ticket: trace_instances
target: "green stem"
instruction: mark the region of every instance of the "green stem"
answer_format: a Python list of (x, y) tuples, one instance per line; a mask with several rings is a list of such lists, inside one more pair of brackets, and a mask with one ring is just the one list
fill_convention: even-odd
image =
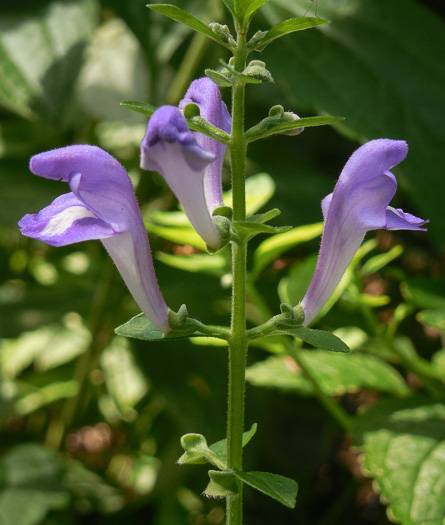
[[(228, 468), (236, 468), (242, 470), (242, 440), (244, 424), (245, 375), (247, 352), (246, 319), (246, 266), (247, 246), (243, 243), (232, 242), (232, 301), (231, 334), (229, 341), (229, 377), (228, 400), (227, 435), (227, 446)], [(244, 85), (235, 84), (232, 93), (232, 122), (231, 145), (233, 208), (233, 220), (246, 220), (245, 191), (246, 145), (244, 138), (244, 102), (245, 92)], [(234, 497), (227, 497), (227, 525), (242, 525), (242, 484), (239, 482), (239, 493)], [(243, 32), (238, 37), (237, 49), (235, 53), (235, 67), (237, 71), (244, 71), (246, 59), (246, 36)]]

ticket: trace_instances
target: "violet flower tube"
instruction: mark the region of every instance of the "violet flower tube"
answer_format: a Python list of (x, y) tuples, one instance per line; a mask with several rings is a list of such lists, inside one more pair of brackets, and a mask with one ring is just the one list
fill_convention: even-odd
[[(222, 204), (221, 174), (225, 145), (200, 133), (190, 131), (186, 121), (179, 109), (173, 106), (162, 106), (151, 117), (141, 147), (141, 165), (143, 169), (157, 171), (163, 175), (166, 181), (178, 199), (194, 228), (210, 248), (216, 250), (222, 245), (222, 239), (212, 219), (213, 210)], [(209, 79), (200, 79), (193, 82), (180, 106), (192, 101), (200, 107), (201, 115), (214, 125), (230, 131), (231, 120), (225, 104), (222, 102), (218, 87)]]
[(155, 274), (146, 231), (130, 179), (123, 167), (110, 155), (96, 146), (84, 145), (75, 145), (49, 151), (32, 157), (30, 163), (30, 172), (42, 177), (67, 182), (72, 192), (62, 195), (38, 213), (25, 215), (19, 223), (22, 234), (40, 240), (53, 246), (63, 246), (87, 240), (100, 239), (116, 265), (133, 297), (148, 319), (162, 332), (167, 333), (170, 329), (168, 323), (168, 308), (161, 294)]
[(322, 209), (325, 221), (317, 264), (312, 281), (301, 303), (305, 311), (305, 326), (314, 319), (334, 290), (362, 242), (366, 232), (377, 229), (426, 231), (422, 227), (428, 222), (388, 205), (397, 190), (397, 181), (390, 169), (403, 161), (407, 154), (408, 148), (406, 142), (400, 140), (378, 139), (366, 143), (354, 152), (346, 164), (332, 193), (322, 200)]

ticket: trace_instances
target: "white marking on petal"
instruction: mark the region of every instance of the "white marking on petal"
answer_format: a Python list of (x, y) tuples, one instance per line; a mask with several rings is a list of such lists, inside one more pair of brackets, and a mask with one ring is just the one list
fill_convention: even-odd
[(63, 210), (58, 214), (52, 217), (40, 235), (45, 236), (52, 237), (60, 235), (66, 232), (72, 225), (76, 221), (83, 218), (98, 218), (95, 214), (85, 207), (81, 206), (73, 206)]

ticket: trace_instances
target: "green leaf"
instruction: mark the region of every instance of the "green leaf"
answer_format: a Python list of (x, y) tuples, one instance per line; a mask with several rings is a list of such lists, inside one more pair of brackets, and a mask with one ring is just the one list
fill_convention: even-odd
[(300, 18), (292, 18), (279, 23), (270, 29), (261, 40), (257, 41), (253, 47), (252, 45), (252, 50), (262, 51), (269, 43), (276, 39), (291, 33), (307, 29), (330, 22), (320, 18), (302, 17)]
[(313, 239), (317, 237), (321, 234), (323, 227), (323, 222), (311, 225), (298, 227), (287, 232), (273, 237), (262, 242), (254, 252), (254, 262), (253, 273), (256, 275), (260, 273), (265, 267), (277, 257), (288, 250), (302, 243)]
[(404, 249), (402, 245), (397, 245), (388, 251), (388, 252), (374, 256), (365, 262), (360, 270), (360, 276), (364, 277), (374, 272), (378, 271), (390, 263), (397, 258), (402, 254)]
[(234, 17), (235, 15), (235, 13), (234, 0), (222, 0), (222, 1), (229, 10)]
[(65, 508), (69, 503), (69, 494), (63, 485), (64, 467), (61, 456), (56, 452), (35, 444), (23, 444), (10, 449), (0, 460), (1, 483), (0, 490), (0, 520), (3, 525), (39, 525), (50, 510)]
[(336, 352), (350, 353), (350, 349), (341, 339), (330, 332), (326, 331), (312, 329), (300, 326), (295, 328), (282, 330), (282, 332), (302, 340), (316, 347)]
[[(443, 18), (417, 0), (394, 0), (389, 1), (347, 0), (318, 0), (318, 15), (332, 21), (326, 31), (304, 31), (297, 36), (276, 40), (273, 52), (275, 78), (281, 78), (282, 99), (290, 107), (312, 108), (314, 112), (344, 116), (345, 120), (335, 126), (344, 134), (359, 142), (381, 137), (403, 137), (410, 146), (409, 156), (398, 169), (404, 182), (404, 186), (421, 215), (431, 220), (428, 229), (441, 245), (445, 228), (442, 192), (437, 191), (437, 183), (443, 176), (442, 167), (445, 163), (445, 121), (439, 116), (445, 114), (445, 99), (442, 94), (445, 78), (445, 26)], [(309, 0), (272, 0), (262, 11), (272, 26), (286, 16), (303, 16), (308, 7)], [(429, 79), (421, 93), (421, 103), (413, 103), (419, 96), (419, 78)], [(431, 165), (424, 177), (418, 178), (419, 169), (426, 164)]]
[(202, 251), (206, 252), (206, 246), (203, 240), (196, 232), (190, 224), (185, 227), (172, 227), (160, 226), (149, 222), (147, 225), (147, 229), (151, 232), (163, 238), (179, 244), (186, 244), (194, 247)]
[(123, 101), (119, 104), (124, 107), (140, 113), (141, 113), (146, 116), (151, 117), (154, 112), (155, 112), (157, 108), (156, 107), (149, 104), (136, 101)]
[[(329, 395), (341, 395), (355, 392), (366, 388), (401, 396), (407, 395), (410, 391), (403, 379), (395, 369), (384, 361), (376, 357), (360, 353), (352, 353), (348, 355), (320, 350), (302, 350), (301, 355), (304, 362), (324, 392)], [(247, 380), (255, 386), (274, 388), (287, 391), (293, 391), (301, 395), (314, 395), (312, 384), (306, 379), (293, 359), (289, 356), (276, 356), (254, 364), (247, 369)]]
[(250, 0), (250, 3), (247, 3), (248, 7), (246, 8), (245, 15), (245, 19), (247, 23), (250, 22), (251, 19), (257, 10), (261, 8), (264, 4), (265, 4), (270, 0)]
[(417, 320), (421, 323), (427, 326), (432, 327), (445, 333), (445, 309), (441, 310), (426, 310), (419, 312), (416, 316)]
[(360, 446), (362, 467), (366, 475), (374, 478), (374, 485), (381, 494), (383, 500), (389, 505), (389, 512), (394, 521), (400, 522), (404, 525), (443, 525), (445, 518), (445, 455), (445, 405), (440, 402), (435, 402), (421, 396), (399, 400), (390, 399), (381, 401), (356, 418), (354, 434), (364, 443)]
[(201, 337), (203, 336), (208, 337), (208, 335), (197, 332), (191, 333), (185, 333), (174, 331), (170, 331), (169, 333), (165, 334), (157, 329), (147, 318), (143, 313), (141, 313), (131, 319), (127, 322), (115, 329), (115, 333), (120, 336), (147, 341), (161, 341), (175, 339), (183, 339), (191, 337)]
[[(227, 439), (223, 439), (213, 444), (209, 447), (218, 457), (222, 462), (227, 463)], [(244, 432), (243, 435), (242, 446), (245, 447), (250, 441), (255, 434), (257, 430), (257, 425), (258, 424), (254, 423), (249, 431)]]
[(226, 469), (226, 461), (219, 458), (217, 454), (208, 447), (207, 442), (204, 436), (200, 434), (187, 434), (181, 437), (181, 445), (185, 451), (178, 461), (179, 464), (201, 464), (210, 463), (222, 469)]
[(274, 123), (273, 119), (268, 120), (268, 124), (266, 127), (263, 122), (255, 126), (246, 131), (245, 136), (246, 141), (251, 142), (269, 137), (275, 134), (282, 133), (300, 128), (314, 127), (315, 126), (329, 125), (343, 120), (343, 117), (318, 116), (312, 117), (302, 118), (288, 122), (280, 123)]
[(206, 496), (215, 498), (234, 497), (238, 492), (238, 486), (237, 481), (233, 472), (228, 470), (224, 471), (217, 471), (211, 470), (208, 472), (210, 479), (210, 481), (204, 492)]
[(233, 468), (233, 472), (236, 477), (244, 483), (272, 498), (289, 508), (294, 508), (296, 504), (296, 498), (298, 490), (298, 484), (293, 480), (280, 475), (263, 472), (254, 471), (248, 472), (243, 472)]
[(414, 304), (419, 307), (427, 309), (445, 309), (445, 280), (434, 280), (422, 278), (407, 278), (401, 285), (401, 291), (406, 301)]
[(187, 256), (178, 256), (161, 252), (156, 252), (156, 258), (169, 266), (193, 273), (201, 273), (211, 275), (220, 278), (227, 273), (227, 261), (225, 257), (219, 254), (210, 255), (208, 254), (195, 254)]
[(229, 49), (230, 49), (230, 46), (216, 35), (210, 28), (194, 17), (185, 11), (176, 6), (168, 4), (148, 4), (147, 7), (164, 15), (178, 22), (183, 24), (200, 33)]
[(270, 225), (264, 224), (247, 220), (245, 221), (233, 221), (232, 226), (235, 231), (241, 239), (245, 242), (260, 233), (271, 234), (278, 234), (283, 233), (290, 230), (292, 226), (287, 226), (275, 227)]

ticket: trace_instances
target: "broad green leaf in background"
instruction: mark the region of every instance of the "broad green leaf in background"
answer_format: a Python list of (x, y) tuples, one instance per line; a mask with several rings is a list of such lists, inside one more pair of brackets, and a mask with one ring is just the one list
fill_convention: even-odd
[(91, 35), (95, 24), (96, 6), (92, 0), (78, 0), (69, 2), (53, 2), (39, 9), (2, 15), (0, 22), (0, 105), (21, 116), (28, 118), (36, 113), (60, 122), (69, 110), (67, 102), (74, 89), (75, 81), (81, 67), (83, 51), (87, 40)]
[[(403, 379), (393, 367), (376, 357), (358, 353), (345, 354), (328, 352), (324, 350), (303, 350), (301, 357), (325, 393), (329, 395), (342, 395), (349, 392), (356, 392), (364, 388), (374, 389), (383, 392), (387, 392), (399, 396), (407, 395), (410, 391)], [(313, 388), (310, 382), (305, 379), (295, 361), (290, 356), (275, 356), (250, 366), (247, 371), (247, 379), (252, 385), (296, 392), (300, 395), (313, 395)]]
[(362, 467), (366, 475), (373, 478), (376, 489), (381, 493), (383, 501), (388, 504), (390, 515), (394, 521), (409, 525), (443, 525), (445, 518), (445, 404), (417, 396), (401, 400), (387, 399), (376, 404), (356, 419), (354, 433), (360, 443)]
[(195, 254), (188, 256), (178, 256), (161, 252), (157, 252), (155, 257), (166, 265), (186, 271), (195, 273), (203, 273), (220, 278), (227, 272), (227, 262), (226, 258), (218, 254), (211, 255), (207, 254)]
[[(431, 220), (429, 229), (439, 243), (444, 242), (445, 216), (442, 212), (442, 191), (438, 191), (445, 162), (445, 122), (441, 117), (445, 112), (445, 98), (442, 93), (445, 82), (445, 23), (420, 3), (413, 0), (343, 0), (324, 0), (318, 2), (318, 15), (332, 22), (315, 31), (305, 31), (278, 41), (264, 51), (263, 60), (274, 63), (274, 76), (285, 94), (291, 94), (285, 99), (292, 108), (300, 103), (305, 107), (311, 107), (320, 114), (343, 115), (345, 120), (337, 124), (339, 130), (361, 142), (382, 137), (407, 140), (409, 146), (408, 157), (397, 170), (401, 184), (408, 192), (420, 215)], [(302, 16), (307, 9), (307, 0), (271, 0), (261, 11), (272, 26), (287, 16)]]
[(0, 488), (0, 524), (5, 525), (39, 525), (49, 510), (65, 508), (69, 502), (69, 494), (63, 486), (63, 477), (65, 469), (62, 459), (57, 452), (47, 449), (40, 445), (34, 444), (24, 444), (11, 449), (0, 459), (0, 469), (2, 481)]

